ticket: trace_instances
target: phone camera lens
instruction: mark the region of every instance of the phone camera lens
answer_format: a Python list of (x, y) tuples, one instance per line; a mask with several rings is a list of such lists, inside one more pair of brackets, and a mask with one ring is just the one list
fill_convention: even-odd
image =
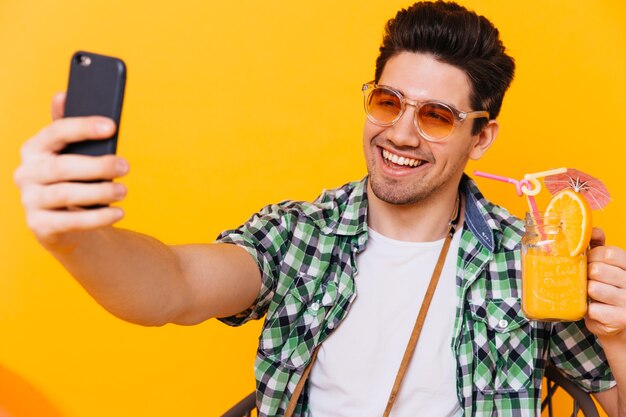
[(77, 57), (78, 59), (79, 66), (80, 65), (84, 67), (90, 66), (91, 62), (91, 58), (85, 55), (80, 55)]

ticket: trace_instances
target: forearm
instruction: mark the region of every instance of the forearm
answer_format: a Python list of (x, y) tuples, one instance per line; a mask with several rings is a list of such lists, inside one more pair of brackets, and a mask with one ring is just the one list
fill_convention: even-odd
[(126, 230), (108, 227), (90, 231), (76, 233), (66, 237), (63, 242), (58, 242), (53, 246), (48, 244), (47, 248), (88, 292), (100, 304), (111, 313), (125, 320), (144, 325), (161, 325), (174, 320), (189, 293), (176, 255), (169, 247), (151, 237)]
[(615, 416), (626, 417), (626, 338), (623, 334), (601, 338), (601, 342), (608, 360), (612, 372), (617, 382), (617, 386), (612, 401), (600, 401), (610, 417)]

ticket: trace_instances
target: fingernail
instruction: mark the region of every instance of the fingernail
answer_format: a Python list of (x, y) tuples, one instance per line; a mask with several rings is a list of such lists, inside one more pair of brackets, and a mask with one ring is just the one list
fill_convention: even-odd
[(113, 125), (111, 122), (105, 121), (98, 121), (96, 125), (96, 129), (99, 134), (105, 134), (110, 133), (113, 129)]
[(118, 208), (116, 208), (113, 213), (115, 220), (119, 220), (124, 216), (124, 212), (122, 209)]
[(116, 183), (112, 186), (114, 186), (114, 194), (116, 199), (118, 200), (124, 198), (127, 192), (126, 188), (124, 185), (117, 183)]
[(116, 171), (120, 174), (124, 174), (128, 172), (129, 168), (129, 166), (127, 162), (123, 159), (118, 159), (115, 164)]

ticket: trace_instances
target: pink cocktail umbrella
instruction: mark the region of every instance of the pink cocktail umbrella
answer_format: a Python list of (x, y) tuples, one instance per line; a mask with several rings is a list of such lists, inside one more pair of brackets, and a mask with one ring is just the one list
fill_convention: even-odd
[(555, 194), (564, 189), (570, 188), (579, 193), (587, 200), (592, 209), (601, 209), (607, 205), (611, 200), (609, 191), (602, 181), (588, 174), (582, 172), (575, 169), (570, 168), (564, 173), (546, 176), (543, 180), (544, 184), (551, 194)]

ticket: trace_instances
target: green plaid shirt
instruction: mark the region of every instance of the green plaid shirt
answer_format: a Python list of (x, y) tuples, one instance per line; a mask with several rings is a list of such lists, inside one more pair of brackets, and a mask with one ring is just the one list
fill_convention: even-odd
[[(615, 384), (604, 354), (594, 336), (587, 331), (582, 321), (571, 323), (552, 323), (526, 320), (520, 306), (520, 246), (523, 224), (503, 209), (487, 201), (470, 178), (465, 175), (459, 187), (466, 197), (465, 218), (457, 261), (457, 310), (451, 347), (457, 359), (457, 395), (465, 416), (535, 416), (540, 414), (541, 382), (547, 361), (551, 361), (575, 382), (587, 391), (602, 391)], [(256, 261), (262, 274), (262, 288), (254, 305), (239, 315), (220, 319), (230, 325), (238, 326), (249, 320), (266, 317), (260, 339), (255, 365), (257, 385), (257, 402), (260, 416), (282, 416), (291, 396), (316, 346), (323, 342), (346, 315), (355, 296), (356, 256), (365, 249), (368, 240), (366, 183), (366, 179), (324, 193), (312, 203), (288, 201), (266, 207), (237, 229), (223, 232), (217, 241), (236, 244), (248, 251)], [(309, 416), (307, 388), (299, 398), (295, 416)]]

